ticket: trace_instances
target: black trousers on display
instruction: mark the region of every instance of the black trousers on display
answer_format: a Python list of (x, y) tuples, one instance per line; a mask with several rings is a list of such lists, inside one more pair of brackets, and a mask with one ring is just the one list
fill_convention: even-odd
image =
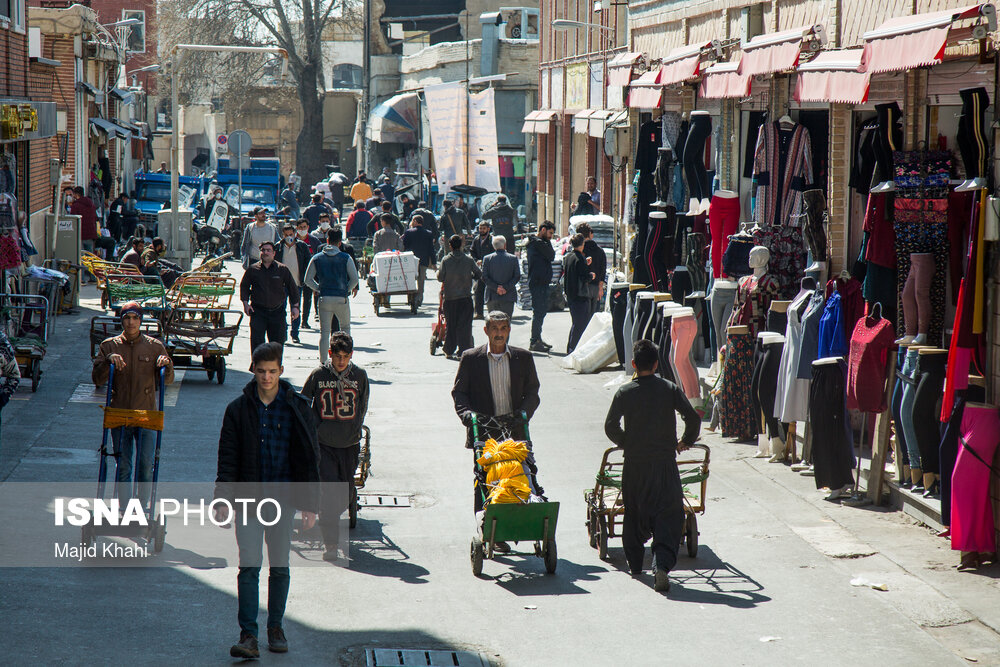
[(619, 363), (624, 363), (625, 355), (624, 324), (626, 315), (628, 298), (628, 287), (613, 290), (611, 296), (611, 308), (613, 331)]
[(757, 398), (757, 402), (763, 414), (769, 438), (785, 438), (784, 426), (774, 415), (775, 402), (780, 362), (784, 346), (783, 342), (772, 342), (762, 346), (759, 366), (755, 366), (755, 373), (752, 387), (752, 391)]
[(675, 383), (676, 380), (670, 360), (670, 354), (672, 347), (671, 329), (672, 323), (672, 317), (668, 316), (662, 316), (661, 320), (661, 330), (656, 341), (659, 352), (659, 375), (663, 378)]
[(266, 341), (270, 342), (285, 343), (287, 334), (286, 311), (283, 306), (279, 308), (268, 310), (256, 307), (250, 317), (251, 352)]
[(894, 180), (894, 162), (892, 152), (898, 150), (903, 150), (903, 139), (902, 130), (899, 121), (902, 116), (901, 110), (896, 102), (875, 105), (878, 121), (874, 145), (876, 162), (878, 169), (878, 178), (882, 181)]
[(668, 266), (664, 259), (664, 255), (672, 255), (673, 229), (676, 224), (674, 210), (671, 206), (666, 212), (667, 216), (665, 219), (649, 216), (645, 247), (643, 257), (648, 267), (650, 282), (654, 291), (666, 291), (669, 283)]
[(959, 91), (962, 101), (962, 106), (956, 138), (965, 168), (968, 179), (984, 176), (986, 172), (989, 147), (985, 122), (985, 111), (989, 103), (989, 97), (985, 87), (963, 89)]
[(852, 438), (846, 410), (846, 363), (842, 360), (835, 364), (813, 365), (810, 392), (809, 411), (813, 437), (812, 452), (816, 488), (839, 489), (854, 482), (853, 471), (855, 461)]
[(899, 454), (901, 456), (903, 465), (909, 466), (908, 451), (902, 426), (902, 412), (901, 407), (903, 391), (906, 385), (899, 375), (904, 363), (906, 354), (906, 348), (901, 346), (897, 354), (897, 373), (893, 390), (890, 408), (893, 420), (894, 426), (895, 437)]
[(683, 154), (684, 170), (691, 198), (699, 200), (710, 197), (711, 192), (709, 179), (704, 164), (704, 148), (712, 130), (710, 115), (697, 114), (691, 116), (690, 125)]
[(939, 451), (941, 440), (940, 404), (943, 392), (945, 378), (946, 354), (921, 355), (918, 360), (917, 377), (917, 386), (914, 397), (914, 404), (912, 420), (917, 437), (923, 473), (940, 473), (940, 460)]

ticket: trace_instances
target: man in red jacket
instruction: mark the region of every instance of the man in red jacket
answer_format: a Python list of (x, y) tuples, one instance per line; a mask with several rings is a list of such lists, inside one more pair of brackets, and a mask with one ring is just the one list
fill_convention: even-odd
[(69, 209), (69, 214), (81, 216), (81, 237), (83, 249), (93, 253), (95, 249), (95, 241), (99, 236), (99, 231), (95, 204), (89, 197), (85, 196), (85, 191), (81, 186), (77, 186), (72, 189), (72, 202)]

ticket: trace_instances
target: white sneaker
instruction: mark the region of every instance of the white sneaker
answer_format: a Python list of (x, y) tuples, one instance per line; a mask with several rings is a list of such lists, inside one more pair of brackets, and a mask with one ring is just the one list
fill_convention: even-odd
[(882, 193), (895, 191), (896, 187), (894, 181), (885, 181), (878, 184), (869, 191), (872, 193)]

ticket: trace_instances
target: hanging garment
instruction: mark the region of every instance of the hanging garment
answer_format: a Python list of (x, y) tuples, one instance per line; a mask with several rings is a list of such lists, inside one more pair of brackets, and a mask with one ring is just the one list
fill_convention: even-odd
[(698, 383), (698, 374), (691, 355), (692, 349), (698, 330), (697, 322), (693, 314), (684, 313), (673, 315), (669, 328), (671, 340), (670, 359), (676, 374), (679, 385), (689, 400), (700, 403), (701, 395)]
[(755, 338), (757, 333), (765, 328), (766, 317), (771, 301), (777, 298), (778, 290), (777, 284), (769, 273), (759, 277), (753, 275), (744, 277), (739, 280), (735, 305), (729, 326), (745, 325), (749, 327), (751, 336)]
[(965, 404), (985, 401), (985, 388), (974, 385), (970, 385), (968, 389), (962, 392), (956, 398), (955, 407), (943, 433), (939, 451), (940, 464), (941, 508), (942, 525), (946, 527), (950, 526), (952, 489), (951, 489), (952, 477), (958, 453), (962, 422)]
[(867, 196), (873, 184), (872, 180), (876, 166), (874, 144), (876, 140), (876, 133), (878, 126), (877, 117), (863, 122), (859, 126), (855, 135), (853, 157), (852, 161), (853, 165), (848, 185), (862, 195)]
[(914, 376), (916, 370), (918, 349), (908, 349), (899, 376), (902, 381), (902, 396), (900, 406), (900, 422), (903, 432), (911, 468), (922, 469), (919, 445), (913, 422), (913, 405), (916, 387)]
[(711, 237), (711, 261), (714, 279), (728, 275), (723, 272), (723, 257), (729, 243), (729, 238), (737, 232), (740, 216), (740, 202), (738, 197), (721, 197), (716, 195), (712, 197), (709, 212), (709, 222)]
[(895, 441), (897, 445), (896, 450), (900, 455), (904, 466), (910, 466), (908, 449), (902, 424), (902, 398), (905, 387), (904, 376), (902, 372), (905, 362), (907, 349), (901, 346), (897, 352), (896, 376), (890, 379), (894, 384), (890, 407), (893, 420)]
[(864, 220), (864, 231), (867, 235), (864, 257), (865, 261), (884, 267), (896, 267), (895, 242), (895, 233), (893, 225), (894, 197), (891, 193), (869, 193)]
[(0, 231), (0, 269), (14, 269), (22, 265), (22, 258), (18, 232), (14, 229)]
[(762, 344), (762, 354), (758, 371), (755, 378), (754, 391), (765, 421), (768, 438), (779, 438), (784, 440), (786, 436), (783, 424), (774, 415), (779, 377), (784, 346), (784, 342), (779, 340)]
[(847, 393), (846, 405), (848, 409), (855, 409), (871, 413), (880, 413), (886, 409), (886, 400), (887, 364), (891, 348), (894, 344), (894, 331), (889, 319), (866, 317), (857, 322), (850, 338), (848, 362)]
[(756, 245), (752, 234), (740, 232), (729, 237), (727, 245), (722, 257), (722, 274), (734, 279), (752, 274), (752, 270), (749, 266), (749, 253)]
[(705, 145), (711, 133), (712, 127), (711, 117), (707, 114), (692, 114), (683, 154), (684, 172), (688, 188), (693, 199), (701, 200), (709, 198), (711, 194), (710, 184), (705, 165)]
[(819, 335), (818, 352), (819, 358), (830, 357), (845, 357), (848, 351), (847, 340), (844, 334), (843, 319), (843, 312), (840, 294), (835, 291), (826, 301), (824, 312), (819, 323)]
[(685, 211), (689, 203), (687, 195), (687, 189), (685, 185), (682, 164), (683, 166), (683, 153), (687, 138), (689, 124), (687, 120), (682, 120), (677, 135), (676, 144), (673, 145), (673, 152), (676, 160), (680, 167), (674, 169), (673, 199), (676, 211)]
[(967, 552), (984, 552), (991, 553), (996, 551), (994, 516), (990, 494), (991, 466), (997, 446), (1000, 441), (1000, 415), (996, 407), (977, 403), (966, 403), (963, 415), (960, 441), (961, 445), (952, 476), (951, 525), (951, 537), (952, 549)]
[(901, 110), (896, 102), (875, 105), (877, 117), (877, 127), (874, 138), (873, 149), (877, 170), (875, 180), (882, 181), (892, 180), (895, 173), (894, 152), (902, 148), (903, 142), (902, 127), (900, 121), (902, 114)]
[(646, 264), (650, 285), (654, 291), (667, 291), (669, 283), (668, 265), (664, 263), (663, 244), (668, 236), (672, 242), (672, 227), (675, 222), (672, 208), (666, 212), (654, 211), (648, 215), (648, 221), (649, 227), (646, 234), (646, 244), (642, 259)]
[(757, 140), (754, 161), (754, 177), (756, 184), (754, 219), (759, 225), (766, 226), (801, 226), (802, 192), (813, 183), (811, 142), (808, 130), (797, 123), (793, 129), (784, 130), (778, 122), (762, 124)]
[(634, 224), (637, 232), (630, 259), (633, 265), (633, 279), (635, 283), (651, 284), (645, 252), (647, 247), (648, 217), (650, 205), (656, 198), (654, 178), (662, 131), (660, 121), (651, 121), (642, 124), (637, 135), (637, 145), (634, 164), (636, 171), (635, 185), (636, 189)]
[(658, 202), (660, 202), (660, 206), (666, 204), (673, 205), (673, 198), (672, 194), (673, 186), (674, 157), (670, 148), (662, 147), (658, 151), (658, 155), (654, 180), (654, 186)]
[(855, 325), (865, 314), (865, 303), (862, 295), (863, 287), (861, 282), (851, 277), (844, 278), (838, 277), (827, 282), (825, 293), (828, 299), (834, 291), (840, 295), (841, 318), (846, 341), (851, 338)]
[(815, 290), (810, 298), (809, 302), (800, 318), (802, 331), (801, 336), (802, 342), (796, 366), (797, 370), (795, 374), (798, 379), (812, 379), (812, 362), (819, 358), (819, 325), (824, 313), (825, 299), (822, 290)]
[(956, 192), (952, 190), (948, 196), (948, 229), (949, 251), (949, 272), (951, 287), (951, 300), (953, 305), (957, 304), (959, 287), (966, 267), (966, 260), (970, 239), (969, 235), (972, 227), (972, 219), (976, 192)]
[(875, 304), (880, 304), (883, 315), (895, 327), (897, 320), (896, 266), (889, 268), (880, 266), (874, 263), (868, 263), (862, 289), (863, 299), (870, 308), (874, 308)]
[(746, 179), (752, 179), (754, 176), (754, 168), (756, 148), (761, 126), (766, 123), (767, 113), (763, 111), (750, 111), (747, 115), (747, 129), (746, 140), (744, 143), (744, 150), (742, 176)]
[(612, 329), (615, 341), (615, 345), (619, 362), (624, 364), (625, 360), (625, 347), (624, 336), (628, 305), (628, 289), (627, 284), (624, 286), (612, 286), (611, 299)]
[(814, 293), (806, 289), (789, 306), (787, 313), (787, 322), (784, 345), (782, 350), (778, 374), (774, 408), (771, 416), (785, 423), (807, 420), (809, 388), (811, 378), (800, 378), (795, 371), (799, 366), (803, 349), (803, 324), (799, 314), (804, 305), (811, 303)]
[(691, 279), (692, 291), (704, 294), (707, 288), (708, 279), (705, 260), (705, 239), (704, 234), (697, 232), (692, 232), (688, 234), (687, 243), (687, 252), (685, 264)]
[(805, 271), (807, 255), (804, 246), (802, 229), (797, 227), (767, 227), (756, 230), (753, 235), (756, 244), (767, 248), (770, 254), (767, 272), (776, 280), (779, 290), (779, 299), (792, 299), (799, 292), (799, 283)]
[(825, 195), (821, 189), (813, 189), (803, 192), (804, 221), (803, 230), (806, 243), (813, 261), (820, 262), (827, 261), (827, 240), (826, 233), (827, 211)]
[(855, 461), (852, 438), (845, 403), (845, 387), (846, 365), (842, 360), (834, 364), (813, 364), (813, 377), (809, 394), (809, 411), (812, 428), (812, 456), (816, 488), (839, 489), (854, 482), (853, 471)]
[(988, 136), (989, 128), (985, 121), (985, 113), (989, 103), (989, 97), (986, 89), (982, 87), (966, 88), (959, 91), (962, 102), (962, 107), (958, 125), (957, 142), (965, 169), (967, 180), (985, 176), (987, 169), (987, 161), (990, 151)]
[(723, 373), (721, 393), (719, 398), (720, 420), (723, 437), (739, 440), (751, 440), (757, 436), (756, 420), (752, 410), (751, 389), (752, 369), (754, 345), (752, 337), (748, 334), (728, 334), (727, 343), (727, 355)]
[(942, 423), (938, 420), (945, 374), (946, 355), (943, 351), (938, 354), (919, 354), (914, 376), (916, 383), (913, 402), (913, 429), (917, 439), (917, 446), (920, 453), (921, 468), (924, 473), (940, 473), (940, 458), (939, 451), (942, 434)]

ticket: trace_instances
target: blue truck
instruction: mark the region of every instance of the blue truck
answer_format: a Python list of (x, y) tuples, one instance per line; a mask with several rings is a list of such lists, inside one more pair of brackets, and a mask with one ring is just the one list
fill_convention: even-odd
[[(280, 161), (276, 158), (249, 158), (249, 168), (242, 171), (242, 215), (248, 216), (255, 207), (262, 207), (274, 214), (279, 209), (278, 198), (280, 187)], [(238, 185), (239, 175), (235, 168), (230, 168), (230, 158), (219, 158), (215, 180), (226, 192), (230, 185)]]
[[(169, 209), (171, 196), (170, 187), (170, 174), (138, 172), (135, 177), (136, 198), (140, 221), (151, 235), (155, 235), (157, 230), (158, 212), (164, 208), (164, 203)], [(180, 203), (182, 208), (195, 209), (204, 189), (204, 179), (200, 177), (179, 176)]]

